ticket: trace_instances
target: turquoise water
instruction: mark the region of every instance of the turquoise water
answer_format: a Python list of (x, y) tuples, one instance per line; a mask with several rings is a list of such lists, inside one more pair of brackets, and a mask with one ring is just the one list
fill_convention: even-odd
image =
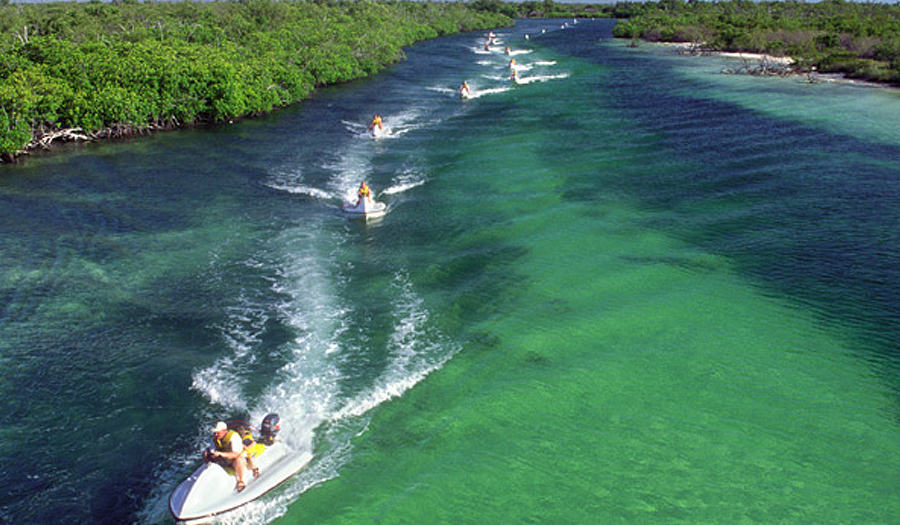
[[(523, 84), (511, 85), (502, 46), (483, 54), (483, 33), (432, 40), (407, 50), (408, 60), (374, 78), (321, 91), (310, 101), (259, 119), (120, 142), (76, 147), (0, 169), (0, 459), (0, 523), (168, 523), (167, 494), (196, 467), (206, 430), (215, 420), (281, 413), (286, 441), (314, 453), (313, 462), (279, 490), (219, 521), (229, 523), (894, 523), (898, 514), (898, 349), (900, 345), (900, 97), (892, 90), (833, 83), (720, 75), (728, 59), (680, 57), (661, 47), (632, 48), (610, 38), (612, 21), (523, 21), (498, 32), (522, 67)], [(366, 223), (341, 217), (338, 206), (364, 178), (390, 210), (384, 218)], [(389, 133), (376, 141), (359, 133), (375, 111), (383, 115)], [(467, 79), (477, 97), (461, 102), (453, 90)]]

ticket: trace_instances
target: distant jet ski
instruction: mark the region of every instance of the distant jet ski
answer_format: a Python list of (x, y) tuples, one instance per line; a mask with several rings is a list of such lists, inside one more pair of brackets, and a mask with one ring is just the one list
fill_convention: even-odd
[(378, 138), (384, 136), (386, 133), (383, 123), (383, 119), (379, 114), (375, 114), (372, 120), (367, 127), (367, 131), (370, 132), (373, 138)]
[(234, 474), (214, 461), (206, 462), (176, 488), (170, 497), (169, 504), (170, 511), (179, 524), (194, 525), (209, 522), (215, 516), (235, 509), (259, 498), (285, 481), (304, 467), (312, 458), (312, 453), (295, 451), (285, 444), (275, 439), (279, 429), (277, 414), (270, 414), (265, 417), (261, 426), (260, 435), (253, 446), (256, 456), (252, 459), (259, 472), (259, 477), (254, 477), (249, 471), (245, 476), (245, 487), (241, 492), (236, 491)]
[(351, 216), (371, 218), (380, 216), (384, 214), (387, 206), (383, 203), (375, 202), (372, 197), (373, 193), (364, 180), (357, 191), (357, 202), (344, 202), (342, 206), (342, 211), (346, 214)]
[(464, 81), (459, 88), (459, 94), (461, 99), (465, 100), (473, 97), (470, 86)]

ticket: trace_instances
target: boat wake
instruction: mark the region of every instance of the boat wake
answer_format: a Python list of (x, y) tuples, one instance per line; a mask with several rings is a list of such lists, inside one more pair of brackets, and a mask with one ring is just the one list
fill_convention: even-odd
[(273, 189), (293, 194), (307, 195), (316, 199), (325, 200), (332, 198), (333, 196), (326, 191), (316, 188), (302, 185), (294, 186), (287, 184), (270, 183), (268, 186)]
[(426, 181), (424, 177), (415, 172), (406, 172), (396, 176), (389, 187), (383, 190), (381, 193), (387, 195), (392, 195), (399, 194), (423, 185)]
[[(166, 521), (168, 494), (197, 466), (200, 453), (208, 441), (208, 426), (217, 419), (246, 415), (254, 423), (271, 411), (281, 415), (281, 438), (293, 451), (314, 453), (312, 462), (275, 492), (216, 518), (216, 523), (262, 525), (284, 514), (290, 504), (311, 487), (339, 475), (339, 469), (353, 457), (352, 439), (367, 430), (370, 411), (384, 402), (402, 395), (455, 355), (459, 347), (438, 332), (430, 321), (430, 315), (405, 270), (396, 270), (385, 291), (391, 314), (389, 334), (383, 349), (367, 348), (366, 327), (360, 326), (354, 303), (345, 299), (356, 294), (356, 283), (341, 274), (346, 265), (342, 250), (352, 250), (330, 234), (323, 234), (324, 224), (313, 220), (273, 238), (245, 264), (263, 267), (271, 283), (268, 289), (255, 295), (248, 290), (236, 298), (224, 321), (212, 328), (219, 334), (227, 354), (194, 372), (192, 388), (209, 402), (209, 412), (198, 416), (199, 421), (194, 451), (175, 455), (153, 475), (158, 487), (140, 514), (141, 522)], [(274, 350), (265, 344), (273, 324), (284, 326), (294, 336)], [(385, 191), (399, 193), (424, 183), (422, 177), (407, 172)], [(381, 368), (347, 366), (370, 353), (389, 356)], [(271, 370), (272, 360), (283, 362)]]
[(568, 77), (568, 73), (559, 73), (561, 74), (545, 75), (540, 75), (525, 77), (519, 77), (515, 83), (522, 84), (527, 84), (537, 82), (541, 82), (553, 80), (563, 79)]
[(425, 89), (436, 92), (451, 98), (460, 98), (460, 90), (442, 86), (432, 86)]
[(331, 415), (331, 421), (335, 422), (349, 418), (358, 418), (384, 402), (399, 396), (421, 381), (429, 374), (440, 367), (458, 351), (457, 346), (433, 330), (428, 323), (429, 314), (424, 307), (424, 303), (413, 290), (408, 275), (403, 271), (398, 271), (391, 284), (396, 296), (392, 304), (394, 327), (387, 345), (391, 361), (384, 371), (373, 383), (370, 388), (359, 393)]
[(496, 94), (508, 91), (512, 88), (506, 86), (502, 87), (483, 89), (473, 91), (472, 95), (468, 98), (476, 99), (484, 96)]

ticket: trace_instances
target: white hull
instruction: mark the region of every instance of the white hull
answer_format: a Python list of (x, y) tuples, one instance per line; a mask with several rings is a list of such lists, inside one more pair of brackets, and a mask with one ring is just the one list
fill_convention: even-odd
[(349, 216), (370, 217), (378, 217), (383, 215), (386, 211), (386, 205), (383, 203), (371, 201), (363, 198), (359, 204), (352, 202), (345, 202), (342, 206), (342, 211)]
[(218, 464), (210, 462), (203, 465), (177, 487), (170, 497), (169, 505), (171, 513), (178, 522), (193, 525), (209, 521), (211, 517), (234, 509), (259, 498), (282, 483), (298, 471), (313, 458), (309, 452), (298, 453), (278, 441), (254, 459), (254, 463), (260, 470), (260, 476), (255, 479), (248, 468), (244, 476), (246, 487), (241, 493), (235, 490), (236, 478), (228, 473)]

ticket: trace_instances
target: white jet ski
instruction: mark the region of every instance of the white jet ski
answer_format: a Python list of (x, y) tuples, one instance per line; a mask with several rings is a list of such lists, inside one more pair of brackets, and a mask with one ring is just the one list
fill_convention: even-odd
[(374, 138), (379, 138), (385, 136), (386, 132), (386, 130), (382, 127), (377, 126), (373, 126), (370, 131), (371, 136)]
[[(236, 478), (216, 462), (207, 462), (179, 485), (172, 494), (169, 501), (170, 511), (179, 524), (194, 525), (211, 521), (212, 517), (237, 508), (259, 498), (285, 481), (305, 466), (312, 458), (312, 453), (295, 451), (282, 442), (273, 440), (278, 430), (278, 415), (270, 414), (264, 419), (260, 436), (257, 442), (265, 444), (263, 451), (253, 458), (254, 465), (259, 469), (260, 475), (255, 478), (248, 468), (244, 475), (245, 488), (240, 492), (236, 491)], [(272, 432), (266, 435), (267, 421)]]
[(342, 206), (342, 211), (349, 216), (370, 218), (379, 217), (385, 214), (386, 210), (386, 205), (380, 202), (376, 202), (372, 200), (363, 198), (358, 200), (357, 202), (344, 202)]

